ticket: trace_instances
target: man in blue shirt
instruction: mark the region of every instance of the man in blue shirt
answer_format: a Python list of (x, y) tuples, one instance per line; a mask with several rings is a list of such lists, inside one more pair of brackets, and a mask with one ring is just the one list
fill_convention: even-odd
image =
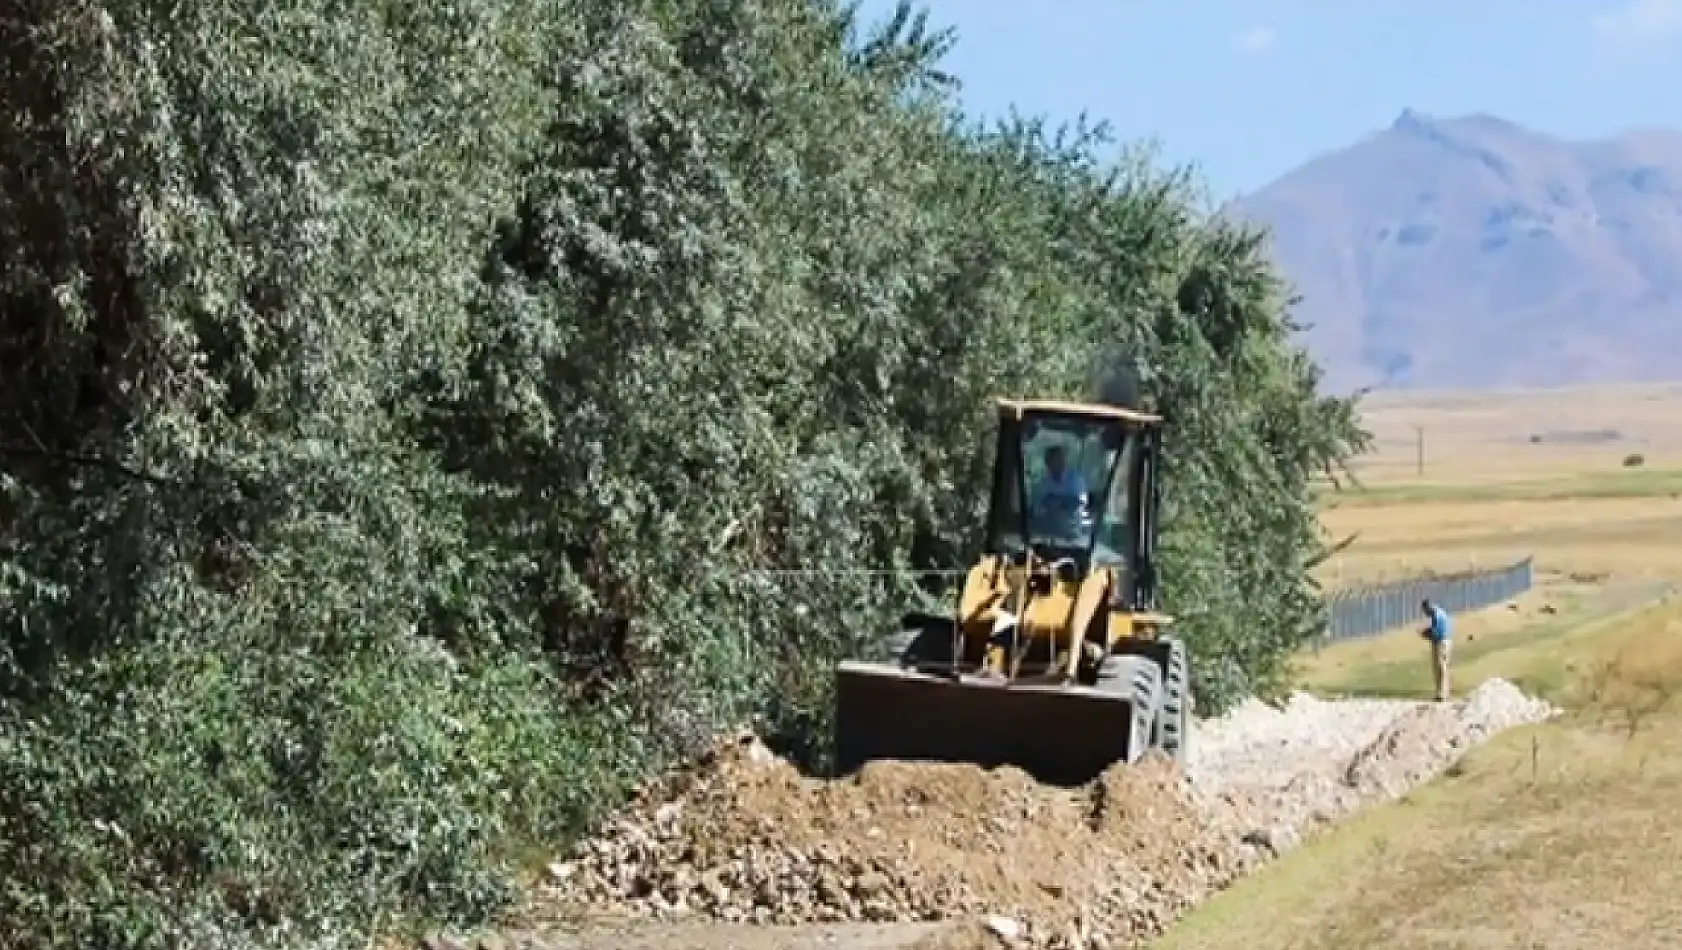
[(1043, 532), (1062, 537), (1076, 537), (1081, 533), (1088, 503), (1088, 489), (1080, 472), (1067, 468), (1065, 447), (1054, 445), (1045, 450), (1045, 473), (1034, 487), (1031, 503), (1037, 533)]
[(1431, 645), (1436, 701), (1447, 702), (1450, 698), (1451, 625), (1446, 611), (1426, 598), (1421, 605), (1428, 622), (1427, 626), (1420, 631), (1421, 636), (1428, 640)]

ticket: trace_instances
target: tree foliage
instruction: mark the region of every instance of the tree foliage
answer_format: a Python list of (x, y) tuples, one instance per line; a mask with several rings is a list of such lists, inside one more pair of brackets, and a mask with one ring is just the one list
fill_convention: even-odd
[(1191, 181), (1134, 155), (1104, 163), (1101, 134), (1052, 135), (1034, 121), (979, 128), (958, 112), (938, 60), (954, 40), (909, 11), (877, 27), (812, 0), (466, 0), (435, 6), (355, 0), (26, 0), (0, 18), (7, 70), (0, 99), (0, 798), (0, 921), (11, 947), (153, 947), (254, 938), (345, 945), (391, 916), (475, 917), (508, 897), (507, 867), (527, 845), (576, 833), (638, 780), (725, 726), (754, 721), (815, 763), (824, 757), (830, 665), (871, 645), (930, 572), (960, 567), (978, 539), (993, 395), (1100, 396), (1133, 389), (1171, 422), (1165, 584), (1199, 662), (1200, 696), (1215, 707), (1277, 683), (1283, 658), (1323, 620), (1304, 570), (1319, 548), (1307, 481), (1364, 446), (1351, 402), (1316, 394), (1317, 369), (1291, 342), (1285, 294), (1256, 234), (1202, 214)]

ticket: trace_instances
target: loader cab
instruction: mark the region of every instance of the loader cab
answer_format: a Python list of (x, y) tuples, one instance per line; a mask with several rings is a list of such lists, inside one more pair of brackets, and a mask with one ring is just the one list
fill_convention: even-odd
[(1141, 610), (1154, 609), (1158, 458), (1160, 450), (1160, 418), (1122, 408), (1066, 403), (1001, 401), (994, 478), (987, 543), (988, 552), (1017, 562), (1031, 550), (1036, 558), (1048, 561), (1068, 559), (1082, 576), (1095, 567), (1115, 569), (1125, 606)]

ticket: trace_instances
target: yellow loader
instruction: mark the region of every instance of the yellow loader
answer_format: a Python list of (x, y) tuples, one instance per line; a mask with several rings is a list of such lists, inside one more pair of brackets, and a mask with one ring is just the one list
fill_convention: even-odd
[(971, 763), (985, 767), (1016, 766), (1045, 783), (1069, 786), (1087, 783), (1115, 763), (1132, 763), (1153, 747), (1182, 762), (1186, 753), (1191, 699), (1189, 659), (1183, 643), (1165, 632), (1171, 620), (1156, 610), (1156, 550), (1162, 420), (1155, 415), (1116, 407), (1047, 401), (1000, 400), (993, 488), (984, 550), (964, 580), (954, 613), (908, 615), (890, 645), (891, 661), (843, 661), (838, 668), (835, 729), (836, 767), (845, 774), (876, 758)]

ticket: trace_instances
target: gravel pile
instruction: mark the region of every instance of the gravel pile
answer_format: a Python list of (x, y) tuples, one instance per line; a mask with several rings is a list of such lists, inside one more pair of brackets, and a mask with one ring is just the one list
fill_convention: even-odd
[[(592, 908), (651, 918), (691, 915), (764, 924), (849, 921), (894, 922), (931, 921), (992, 914), (1023, 922), (1041, 945), (1090, 945), (1118, 934), (1153, 932), (1211, 890), (1224, 885), (1244, 869), (1231, 829), (1212, 827), (1186, 780), (1168, 760), (1156, 758), (1115, 770), (1078, 793), (1044, 788), (1021, 772), (946, 765), (872, 764), (850, 780), (827, 782), (806, 779), (746, 738), (717, 754), (704, 773), (688, 775), (680, 788), (661, 788), (552, 871), (557, 886)], [(1068, 908), (1080, 908), (1074, 919), (1064, 920)]]
[(1275, 851), (1287, 850), (1305, 836), (1365, 806), (1394, 799), (1444, 770), (1472, 747), (1507, 728), (1543, 721), (1558, 712), (1547, 703), (1529, 697), (1505, 679), (1486, 680), (1461, 702), (1446, 704), (1360, 699), (1325, 700), (1300, 692), (1279, 708), (1251, 699), (1219, 719), (1197, 723), (1187, 770), (1200, 801), (1208, 810), (1235, 813), (1254, 827), (1249, 834)]
[(1018, 770), (878, 762), (847, 780), (807, 779), (745, 735), (724, 744), (697, 767), (652, 786), (618, 819), (551, 870), (550, 899), (583, 912), (669, 920), (700, 919), (765, 924), (987, 920), (1008, 944), (1090, 948), (1136, 944), (1155, 936), (1194, 904), (1320, 827), (1363, 805), (1400, 795), (1500, 729), (1545, 718), (1554, 712), (1501, 680), (1485, 682), (1463, 702), (1442, 705), (1389, 701), (1323, 701), (1301, 694), (1279, 709), (1253, 702), (1194, 728), (1192, 759), (1183, 773), (1166, 759), (1148, 758), (1075, 792), (1040, 786)]

